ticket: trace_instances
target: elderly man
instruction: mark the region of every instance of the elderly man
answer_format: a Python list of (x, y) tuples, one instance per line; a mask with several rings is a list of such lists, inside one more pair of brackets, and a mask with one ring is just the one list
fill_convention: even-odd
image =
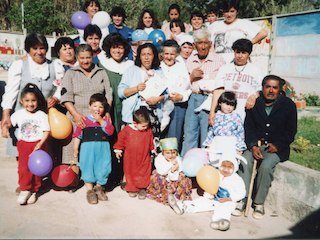
[(195, 47), (197, 51), (194, 51), (188, 59), (186, 64), (189, 72), (192, 92), (188, 102), (188, 107), (186, 112), (184, 130), (184, 138), (181, 155), (183, 156), (189, 149), (200, 147), (204, 141), (207, 135), (208, 123), (208, 118), (209, 112), (204, 110), (195, 113), (195, 109), (199, 107), (207, 98), (214, 88), (212, 84), (220, 67), (225, 63), (223, 58), (210, 50), (212, 45), (210, 33), (205, 29), (200, 29), (195, 31), (193, 35)]
[[(256, 100), (255, 106), (251, 109), (246, 111), (246, 115), (244, 124), (245, 130), (245, 138), (248, 149), (243, 155), (247, 160), (248, 164), (242, 164), (238, 172), (245, 182), (247, 193), (248, 195), (251, 174), (253, 170), (253, 160), (257, 159), (257, 172), (253, 196), (253, 206), (254, 210), (253, 215), (254, 219), (259, 219), (263, 217), (265, 213), (264, 208), (264, 203), (273, 179), (273, 175), (275, 168), (278, 163), (288, 160), (290, 152), (290, 145), (294, 140), (295, 135), (297, 131), (297, 112), (295, 104), (293, 101), (281, 93), (285, 80), (275, 75), (267, 75), (262, 82), (262, 94)], [(235, 216), (241, 216), (246, 204), (246, 198), (243, 202), (239, 202), (237, 207), (233, 214)]]

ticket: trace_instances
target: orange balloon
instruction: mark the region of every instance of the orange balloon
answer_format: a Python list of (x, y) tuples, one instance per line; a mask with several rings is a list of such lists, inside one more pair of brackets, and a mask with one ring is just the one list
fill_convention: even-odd
[(204, 191), (209, 193), (213, 195), (217, 193), (219, 186), (220, 179), (218, 170), (212, 166), (206, 165), (207, 166), (203, 166), (197, 173), (196, 178), (198, 184)]
[(60, 112), (55, 108), (50, 108), (48, 112), (49, 123), (51, 131), (50, 133), (52, 137), (56, 138), (57, 139), (64, 139), (68, 137), (71, 133), (73, 129), (72, 124), (69, 118), (64, 114)]

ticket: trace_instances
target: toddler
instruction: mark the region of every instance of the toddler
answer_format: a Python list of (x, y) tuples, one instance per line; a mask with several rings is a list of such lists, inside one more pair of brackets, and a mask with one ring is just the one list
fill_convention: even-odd
[(191, 200), (192, 186), (191, 179), (185, 176), (182, 170), (182, 164), (180, 156), (178, 154), (178, 143), (177, 138), (174, 137), (170, 138), (160, 139), (160, 147), (162, 151), (155, 159), (155, 169), (152, 174), (150, 184), (147, 189), (147, 197), (155, 200), (166, 205), (170, 204), (175, 212), (179, 215), (183, 213), (179, 208), (174, 206), (169, 203), (175, 198), (181, 200)]
[(137, 197), (142, 200), (146, 198), (146, 189), (150, 183), (151, 167), (151, 151), (154, 151), (153, 135), (150, 126), (150, 120), (148, 112), (146, 108), (142, 107), (133, 113), (133, 123), (125, 126), (119, 133), (117, 141), (114, 145), (114, 152), (119, 160), (123, 155), (123, 160), (124, 174), (126, 181), (125, 189), (130, 197)]
[[(109, 138), (114, 132), (114, 127), (110, 121), (104, 117), (106, 112), (108, 112), (109, 107), (107, 100), (103, 94), (97, 93), (91, 96), (89, 102), (89, 109), (90, 115), (86, 116), (84, 122), (86, 126), (82, 129), (77, 126), (73, 136), (75, 138), (74, 145), (74, 157), (78, 157), (79, 153), (79, 158), (81, 174), (81, 178), (84, 182), (87, 189), (87, 201), (91, 204), (97, 204), (98, 200), (103, 201), (109, 200), (102, 186), (106, 184), (111, 171), (111, 154)], [(79, 151), (80, 142), (81, 143), (80, 154)]]

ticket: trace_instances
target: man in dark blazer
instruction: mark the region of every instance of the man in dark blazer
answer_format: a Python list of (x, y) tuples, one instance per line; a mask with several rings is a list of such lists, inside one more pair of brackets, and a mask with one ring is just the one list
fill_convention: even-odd
[[(273, 179), (273, 174), (276, 166), (279, 162), (283, 162), (289, 159), (290, 149), (290, 145), (294, 140), (297, 129), (297, 112), (295, 103), (283, 93), (282, 88), (286, 80), (274, 75), (267, 75), (262, 82), (262, 91), (260, 95), (256, 100), (255, 106), (251, 109), (247, 109), (244, 125), (245, 131), (245, 141), (247, 145), (247, 149), (243, 155), (248, 161), (248, 165), (242, 164), (238, 172), (245, 182), (247, 194), (248, 196), (250, 180), (253, 169), (253, 160), (257, 159), (257, 174), (255, 180), (255, 185), (253, 195), (253, 209), (254, 207), (253, 217), (257, 219), (262, 218), (265, 213), (264, 208), (264, 203)], [(238, 203), (237, 207), (233, 214), (235, 216), (241, 216), (246, 204), (246, 198), (242, 202)]]

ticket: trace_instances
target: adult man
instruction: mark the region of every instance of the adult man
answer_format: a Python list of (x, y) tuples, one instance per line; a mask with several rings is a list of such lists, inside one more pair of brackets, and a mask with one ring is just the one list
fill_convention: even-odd
[[(195, 48), (198, 51), (194, 51), (188, 59), (186, 64), (189, 72), (192, 92), (188, 102), (188, 107), (186, 112), (184, 130), (184, 139), (181, 153), (182, 157), (188, 150), (201, 146), (207, 136), (208, 122), (208, 111), (195, 112), (194, 110), (200, 106), (207, 98), (212, 91), (208, 91), (209, 89), (213, 90), (212, 84), (220, 67), (225, 63), (224, 59), (216, 53), (209, 51), (212, 45), (210, 33), (205, 29), (196, 30), (193, 35)], [(199, 140), (199, 135), (200, 137), (200, 143)]]
[[(294, 140), (295, 135), (297, 131), (297, 112), (296, 107), (293, 101), (281, 93), (285, 80), (275, 75), (267, 75), (262, 82), (262, 94), (256, 100), (255, 106), (251, 109), (246, 111), (246, 116), (244, 124), (245, 130), (245, 139), (248, 149), (243, 155), (248, 161), (247, 165), (243, 164), (239, 171), (239, 174), (245, 182), (247, 194), (249, 189), (250, 179), (252, 172), (253, 159), (257, 159), (257, 173), (255, 181), (255, 191), (253, 195), (253, 209), (254, 207), (253, 217), (257, 219), (262, 218), (265, 213), (264, 208), (264, 203), (268, 193), (269, 188), (273, 179), (273, 175), (275, 168), (278, 163), (288, 160), (290, 152), (290, 145)], [(244, 201), (239, 203), (232, 215), (240, 216), (245, 208), (246, 198)]]

